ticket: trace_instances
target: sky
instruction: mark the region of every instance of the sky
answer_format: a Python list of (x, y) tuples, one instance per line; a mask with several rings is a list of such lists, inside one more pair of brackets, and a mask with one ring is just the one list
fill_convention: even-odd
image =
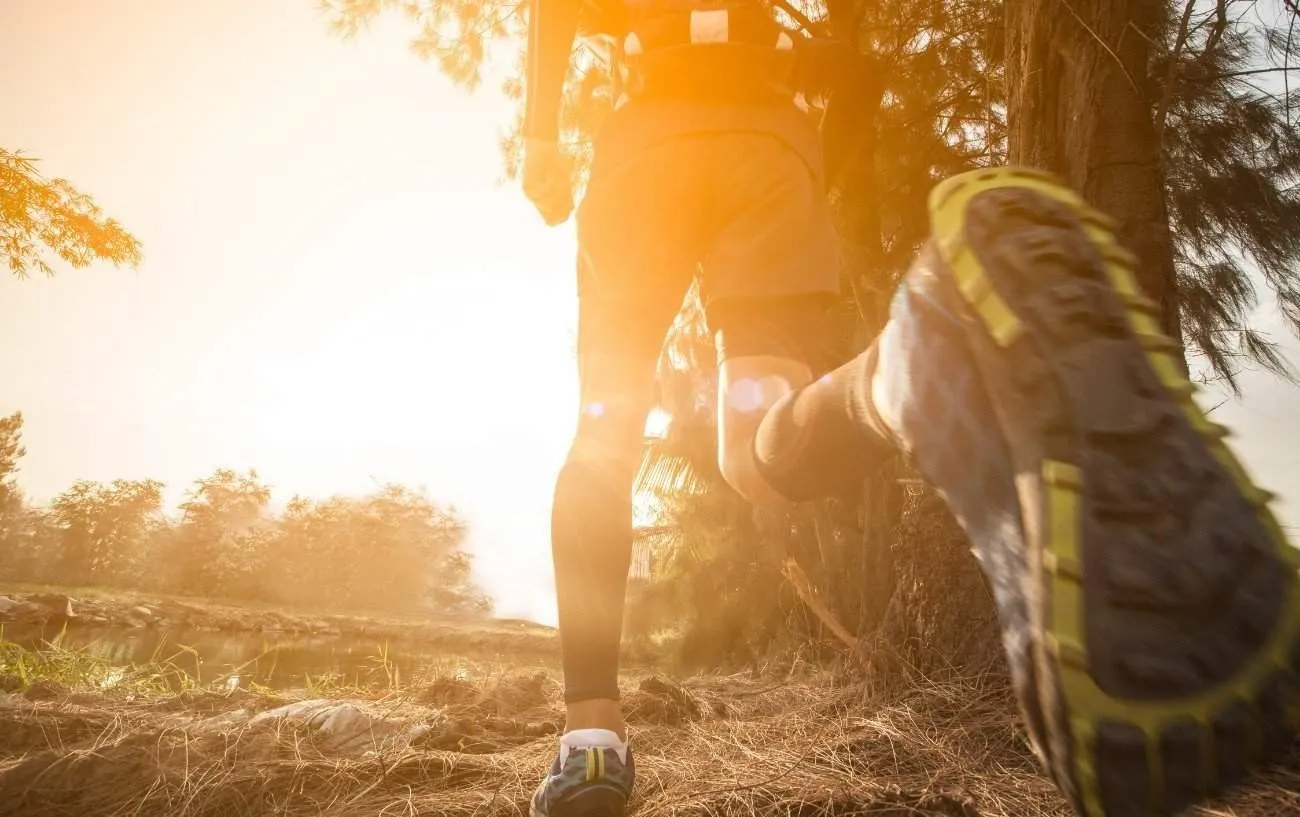
[[(0, 414), (23, 411), (28, 452), (19, 478), (33, 500), (44, 503), (78, 479), (158, 478), (176, 502), (192, 481), (220, 467), (256, 468), (282, 503), (291, 496), (365, 492), (388, 481), (426, 487), (431, 497), (457, 505), (469, 522), (477, 572), (503, 615), (555, 620), (548, 537), (550, 492), (576, 417), (573, 337), (575, 308), (573, 227), (546, 229), (513, 184), (503, 184), (498, 139), (512, 112), (492, 83), (471, 97), (409, 51), (410, 24), (392, 16), (347, 43), (330, 34), (314, 0), (0, 0), (0, 145), (38, 157), (43, 174), (68, 178), (143, 240), (145, 259), (137, 271), (102, 266), (23, 281), (0, 278)], [(1264, 374), (1247, 374), (1244, 400), (1224, 403), (1213, 416), (1237, 429), (1240, 453), (1263, 484), (1281, 493), (1284, 522), (1300, 525), (1300, 389)], [(1271, 307), (1256, 315), (1300, 359)]]
[(347, 43), (331, 35), (313, 0), (44, 0), (0, 0), (0, 144), (39, 158), (43, 174), (68, 178), (141, 239), (146, 259), (137, 271), (104, 266), (22, 281), (0, 279), (0, 413), (23, 410), (27, 453), (20, 483), (37, 502), (45, 502), (77, 479), (158, 478), (168, 483), (170, 500), (217, 467), (256, 468), (284, 502), (293, 494), (363, 493), (388, 480), (427, 488), (432, 497), (456, 504), (471, 523), (471, 548), (503, 615), (553, 616), (548, 534), (550, 493), (575, 417), (573, 229), (547, 229), (513, 185), (503, 185), (498, 139), (513, 109), (494, 89), (469, 97), (406, 48), (412, 30), (397, 16)]

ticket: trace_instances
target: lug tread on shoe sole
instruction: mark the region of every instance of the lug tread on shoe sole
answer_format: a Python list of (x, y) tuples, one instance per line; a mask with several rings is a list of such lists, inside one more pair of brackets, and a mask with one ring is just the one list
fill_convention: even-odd
[[(626, 817), (627, 805), (627, 796), (615, 787), (604, 785), (594, 785), (577, 790), (572, 796), (555, 805), (547, 817)], [(530, 809), (532, 817), (536, 816)]]
[(1160, 330), (1158, 305), (1141, 294), (1132, 271), (1136, 261), (1113, 237), (1114, 224), (1047, 173), (1000, 167), (963, 174), (939, 184), (929, 198), (933, 235), (962, 299), (1003, 365), (985, 368), (1005, 424), (1008, 440), (1025, 439), (1037, 472), (1036, 514), (1025, 525), (1040, 532), (1041, 551), (1029, 560), (1037, 569), (1038, 674), (1050, 733), (1052, 772), (1076, 810), (1086, 817), (1141, 817), (1172, 814), (1243, 779), (1251, 770), (1286, 753), (1300, 729), (1300, 560), (1267, 506), (1273, 495), (1256, 487), (1224, 441), (1228, 431), (1203, 415), (1177, 356), (1180, 349)]

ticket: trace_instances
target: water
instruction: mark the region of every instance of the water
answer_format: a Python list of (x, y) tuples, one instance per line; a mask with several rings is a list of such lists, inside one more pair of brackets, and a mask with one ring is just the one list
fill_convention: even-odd
[[(29, 648), (39, 648), (55, 640), (63, 647), (79, 650), (115, 667), (141, 666), (164, 663), (202, 683), (230, 687), (257, 684), (274, 689), (313, 688), (328, 682), (352, 685), (403, 685), (439, 674), (472, 681), (477, 673), (475, 663), (467, 657), (449, 654), (437, 645), (416, 639), (395, 639), (377, 635), (351, 634), (326, 635), (250, 632), (217, 632), (179, 628), (131, 628), (94, 625), (77, 625), (66, 628), (10, 624), (3, 627), (3, 639)], [(534, 660), (539, 668), (545, 663)]]

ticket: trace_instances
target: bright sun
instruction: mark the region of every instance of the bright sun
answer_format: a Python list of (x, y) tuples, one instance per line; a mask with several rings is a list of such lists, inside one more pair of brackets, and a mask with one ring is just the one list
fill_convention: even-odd
[[(548, 254), (568, 253), (571, 236), (559, 233), (528, 240), (539, 227), (511, 189), (459, 200), (453, 214), (440, 202), (376, 201), (317, 247), (302, 263), (311, 269), (292, 299), (282, 299), (247, 330), (233, 359), (256, 361), (250, 370), (231, 370), (227, 388), (248, 406), (247, 425), (230, 433), (274, 454), (275, 476), (292, 485), (313, 484), (317, 474), (348, 465), (357, 485), (322, 484), (318, 490), (364, 490), (380, 480), (426, 486), (435, 499), (456, 504), (468, 521), (479, 580), (496, 601), (501, 614), (548, 622), (554, 619), (549, 556), (549, 502), (555, 474), (568, 447), (577, 410), (573, 333), (576, 304), (570, 263), (537, 263), (538, 245), (557, 244)], [(431, 228), (440, 223), (472, 223), (476, 220), (519, 239), (511, 247), (483, 246), (490, 237)]]

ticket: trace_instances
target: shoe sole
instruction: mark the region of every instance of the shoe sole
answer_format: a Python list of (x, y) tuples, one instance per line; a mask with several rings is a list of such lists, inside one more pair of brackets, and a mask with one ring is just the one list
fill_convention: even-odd
[[(627, 797), (621, 790), (609, 785), (589, 785), (576, 792), (570, 797), (552, 807), (547, 817), (626, 817)], [(535, 804), (530, 804), (529, 817), (537, 817)]]
[(1067, 799), (1084, 817), (1140, 817), (1169, 814), (1216, 794), (1287, 751), (1300, 729), (1300, 600), (1297, 556), (1267, 506), (1272, 495), (1256, 487), (1223, 441), (1228, 432), (1200, 412), (1174, 342), (1159, 331), (1159, 306), (1141, 294), (1132, 271), (1136, 260), (1114, 238), (1111, 222), (1048, 174), (1004, 167), (962, 174), (937, 185), (928, 200), (935, 244), (970, 320), (980, 330), (966, 332), (1016, 466), (1030, 571), (1029, 594), (1037, 686), (1047, 730), (1047, 746), (1039, 748)]

